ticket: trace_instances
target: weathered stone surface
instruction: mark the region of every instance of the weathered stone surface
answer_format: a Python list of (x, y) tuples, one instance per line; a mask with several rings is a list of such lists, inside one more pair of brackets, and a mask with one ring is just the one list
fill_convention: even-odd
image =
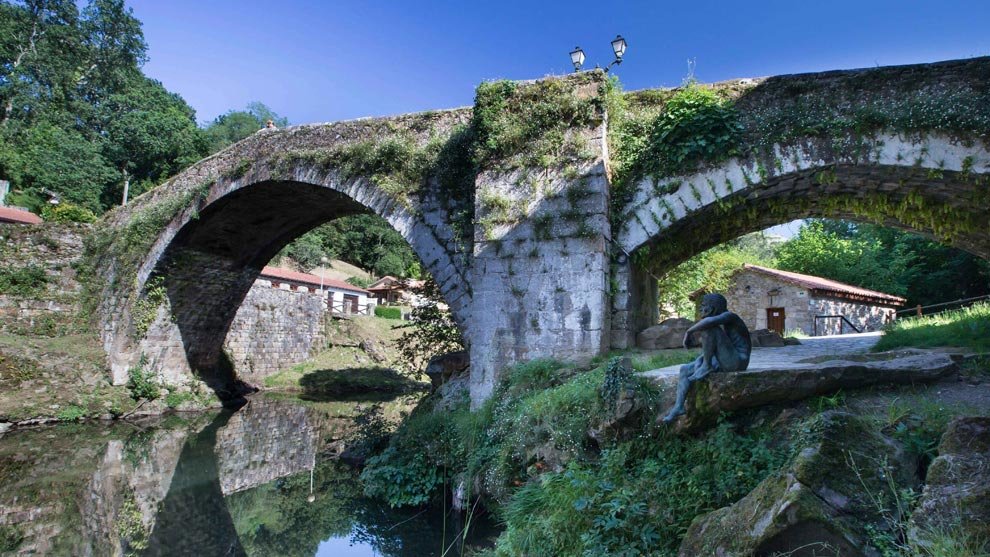
[(813, 366), (790, 369), (766, 369), (728, 373), (712, 373), (707, 380), (693, 383), (687, 395), (686, 414), (674, 424), (678, 431), (696, 431), (713, 425), (722, 412), (729, 412), (776, 403), (801, 400), (809, 397), (832, 393), (841, 389), (846, 390), (884, 384), (908, 384), (934, 382), (958, 370), (958, 366), (949, 355), (927, 353), (888, 360), (859, 362), (839, 360), (828, 361)]
[(925, 487), (917, 507), (911, 518), (910, 537), (913, 543), (923, 547), (929, 545), (931, 532), (956, 532), (976, 540), (990, 540), (990, 417), (966, 417), (956, 419), (950, 424), (939, 445), (939, 455), (929, 467)]
[(328, 317), (323, 300), (319, 295), (302, 292), (296, 292), (255, 284), (249, 291), (232, 321), (224, 345), (225, 350), (231, 358), (238, 377), (252, 384), (260, 384), (264, 378), (294, 364), (304, 361), (326, 347), (328, 339), (325, 321)]
[(801, 451), (787, 467), (760, 483), (752, 492), (735, 504), (696, 518), (688, 529), (679, 551), (680, 557), (714, 556), (727, 557), (764, 556), (786, 554), (795, 557), (838, 555), (845, 557), (879, 556), (879, 552), (869, 546), (865, 526), (870, 523), (883, 530), (884, 516), (872, 497), (889, 494), (891, 484), (900, 489), (917, 486), (918, 480), (914, 474), (918, 462), (897, 444), (879, 434), (861, 419), (846, 413), (830, 412), (821, 415), (811, 427), (812, 444)]
[[(631, 201), (615, 208), (611, 195), (605, 102), (588, 103), (595, 116), (558, 132), (576, 147), (572, 159), (546, 162), (545, 156), (486, 162), (456, 208), (434, 175), (400, 196), (384, 189), (371, 177), (342, 173), (331, 153), (364, 142), (376, 144), (399, 136), (420, 148), (437, 141), (456, 150), (463, 135), (453, 132), (473, 118), (470, 108), (262, 131), (196, 164), (107, 217), (99, 227), (110, 233), (112, 258), (98, 255), (103, 341), (117, 385), (126, 381), (126, 372), (145, 353), (156, 354), (152, 371), (161, 372), (166, 364), (183, 364), (179, 375), (204, 377), (219, 392), (232, 389), (230, 371), (222, 369), (222, 345), (226, 330), (261, 266), (293, 238), (330, 219), (369, 211), (384, 217), (408, 242), (437, 282), (470, 347), (472, 403), (479, 404), (491, 394), (501, 370), (514, 363), (540, 357), (589, 358), (615, 346), (623, 349), (635, 343), (635, 333), (654, 322), (657, 281), (629, 261), (638, 249), (658, 247), (651, 265), (662, 270), (726, 240), (793, 218), (863, 216), (838, 201), (882, 195), (892, 225), (913, 227), (983, 256), (990, 254), (990, 234), (969, 225), (989, 219), (983, 182), (990, 171), (990, 152), (980, 136), (964, 137), (943, 128), (857, 134), (856, 138), (781, 133), (787, 140), (763, 137), (760, 116), (794, 100), (794, 90), (813, 90), (827, 111), (849, 118), (849, 107), (874, 102), (878, 91), (919, 91), (984, 103), (988, 57), (933, 64), (772, 78), (731, 84), (725, 91), (739, 96), (739, 116), (748, 145), (762, 147), (683, 176), (666, 176), (662, 185), (649, 176), (631, 188)], [(155, 339), (138, 339), (132, 313), (152, 275), (165, 277), (173, 320), (160, 320)], [(587, 100), (602, 94), (604, 73), (589, 72), (555, 79), (576, 98)], [(156, 223), (146, 246), (125, 250), (115, 234), (142, 220)], [(915, 219), (915, 205), (945, 208), (948, 219)], [(457, 216), (471, 212), (473, 200), (473, 223), (464, 225)], [(939, 227), (947, 220), (968, 226)]]
[(683, 318), (671, 318), (663, 321), (659, 324), (648, 328), (638, 333), (636, 337), (637, 347), (644, 350), (665, 349), (681, 348), (685, 332), (694, 324), (691, 320)]
[(431, 392), (435, 391), (456, 376), (465, 370), (470, 366), (470, 359), (468, 351), (457, 351), (433, 357), (429, 362), (425, 371), (431, 382)]

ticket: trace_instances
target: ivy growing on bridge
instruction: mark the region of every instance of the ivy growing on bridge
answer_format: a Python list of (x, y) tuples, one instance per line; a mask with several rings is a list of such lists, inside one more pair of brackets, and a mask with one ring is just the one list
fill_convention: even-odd
[[(612, 220), (615, 233), (627, 219), (635, 189), (646, 177), (654, 180), (653, 195), (663, 198), (657, 224), (664, 229), (675, 220), (674, 206), (690, 204), (677, 193), (683, 184), (675, 177), (694, 173), (707, 165), (719, 163), (729, 156), (740, 156), (756, 163), (743, 183), (725, 185), (729, 192), (752, 189), (757, 175), (762, 182), (785, 165), (774, 150), (774, 145), (789, 146), (812, 141), (822, 152), (853, 165), (869, 163), (877, 147), (876, 135), (893, 132), (909, 138), (934, 131), (969, 147), (976, 141), (990, 147), (990, 57), (945, 63), (790, 76), (718, 84), (703, 88), (711, 102), (706, 109), (723, 118), (702, 118), (693, 132), (711, 148), (718, 132), (700, 125), (707, 122), (716, 129), (731, 129), (730, 139), (694, 157), (683, 157), (684, 165), (668, 164), (670, 151), (688, 153), (691, 145), (677, 145), (678, 134), (667, 134), (657, 149), (658, 127), (676, 121), (675, 114), (684, 112), (678, 102), (696, 83), (680, 89), (611, 94), (609, 138), (613, 172)], [(942, 170), (943, 163), (924, 152), (907, 163), (939, 167), (921, 170), (900, 186), (914, 188), (903, 197), (868, 191), (824, 196), (813, 203), (806, 197), (765, 197), (758, 202), (736, 193), (718, 200), (708, 221), (724, 229), (720, 234), (728, 239), (757, 226), (787, 217), (844, 215), (879, 223), (894, 221), (912, 229), (930, 232), (944, 242), (954, 242), (964, 235), (985, 233), (985, 224), (977, 213), (962, 211), (928, 197), (918, 183), (951, 180), (972, 184), (967, 202), (973, 207), (985, 207), (990, 198), (981, 186), (987, 178), (973, 172), (973, 159), (964, 159), (962, 173)], [(652, 252), (642, 254), (637, 260), (677, 260), (703, 242), (703, 238), (693, 237), (656, 243)], [(831, 186), (838, 179), (835, 168), (826, 168), (813, 177), (818, 186)], [(700, 202), (701, 192), (693, 188), (688, 194)], [(715, 184), (709, 184), (714, 196), (721, 197)]]

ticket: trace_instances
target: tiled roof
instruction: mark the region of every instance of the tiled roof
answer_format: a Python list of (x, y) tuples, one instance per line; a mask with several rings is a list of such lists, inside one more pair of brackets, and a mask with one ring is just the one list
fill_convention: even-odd
[(39, 216), (27, 211), (10, 207), (0, 206), (0, 222), (12, 222), (26, 224), (39, 224), (44, 221)]
[(825, 278), (775, 269), (745, 263), (742, 268), (757, 272), (793, 284), (821, 292), (825, 294), (831, 294), (846, 297), (860, 298), (887, 303), (893, 305), (902, 305), (906, 302), (905, 298), (900, 297), (847, 284)]
[(405, 279), (401, 280), (391, 276), (386, 276), (371, 284), (367, 289), (370, 291), (380, 291), (406, 289), (413, 290), (421, 288), (425, 285), (425, 280)]
[[(260, 277), (268, 279), (278, 279), (311, 285), (317, 287), (321, 286), (321, 277), (316, 275), (298, 272), (275, 267), (265, 266), (260, 275)], [(342, 290), (346, 290), (367, 295), (369, 294), (366, 290), (346, 282), (330, 278), (322, 278), (322, 284), (324, 288), (332, 288)]]

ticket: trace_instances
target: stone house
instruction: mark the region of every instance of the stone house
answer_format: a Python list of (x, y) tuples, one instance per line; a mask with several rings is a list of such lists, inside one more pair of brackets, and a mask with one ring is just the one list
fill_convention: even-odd
[(369, 315), (373, 313), (373, 308), (376, 303), (368, 291), (346, 282), (335, 279), (273, 267), (265, 266), (257, 280), (255, 285), (268, 286), (292, 291), (305, 292), (313, 294), (325, 293), (327, 307), (332, 313), (341, 314), (356, 314)]
[[(878, 330), (896, 317), (896, 310), (907, 302), (904, 298), (847, 284), (824, 278), (748, 264), (744, 264), (732, 277), (732, 284), (725, 293), (729, 309), (739, 315), (751, 330), (770, 329), (782, 334), (788, 331), (799, 330), (808, 336), (818, 336), (873, 331)], [(694, 292), (691, 299), (699, 299), (703, 292)]]

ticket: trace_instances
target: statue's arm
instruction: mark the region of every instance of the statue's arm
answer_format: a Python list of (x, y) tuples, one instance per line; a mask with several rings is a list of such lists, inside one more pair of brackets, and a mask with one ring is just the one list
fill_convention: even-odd
[(687, 330), (686, 334), (690, 334), (695, 332), (730, 323), (735, 315), (731, 312), (724, 312), (722, 314), (701, 319)]

